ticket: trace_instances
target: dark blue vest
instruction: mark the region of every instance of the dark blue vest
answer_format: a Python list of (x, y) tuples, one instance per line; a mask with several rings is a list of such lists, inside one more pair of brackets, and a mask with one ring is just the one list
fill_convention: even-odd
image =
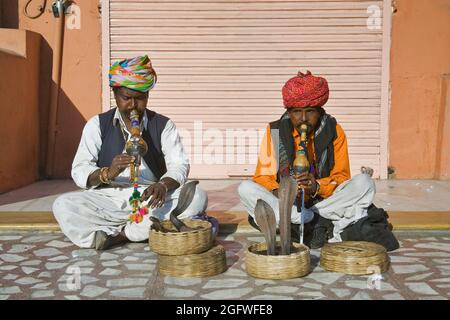
[[(146, 163), (157, 178), (159, 180), (167, 171), (166, 165), (162, 151), (161, 144), (161, 135), (169, 118), (148, 109), (146, 110), (148, 121), (147, 128), (144, 128), (142, 136), (148, 146), (148, 151), (144, 157)], [(125, 141), (119, 123), (115, 127), (113, 121), (116, 109), (117, 108), (112, 108), (112, 109), (99, 115), (102, 144), (98, 157), (97, 166), (100, 167), (109, 167), (111, 164), (114, 157), (124, 151)]]

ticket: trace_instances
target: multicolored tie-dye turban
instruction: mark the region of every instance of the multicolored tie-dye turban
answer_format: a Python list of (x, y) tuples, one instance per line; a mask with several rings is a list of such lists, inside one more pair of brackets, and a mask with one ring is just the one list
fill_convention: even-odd
[(153, 88), (157, 80), (157, 76), (152, 67), (151, 62), (147, 55), (130, 58), (112, 64), (109, 73), (110, 87), (124, 87), (142, 92), (146, 92)]
[(283, 101), (285, 108), (321, 107), (327, 102), (329, 95), (329, 90), (327, 81), (324, 78), (313, 76), (309, 70), (306, 74), (299, 72), (297, 76), (290, 79), (286, 82), (282, 89)]

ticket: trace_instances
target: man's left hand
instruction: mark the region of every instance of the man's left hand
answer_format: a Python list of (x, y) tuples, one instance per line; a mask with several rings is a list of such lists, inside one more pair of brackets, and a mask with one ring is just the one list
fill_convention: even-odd
[(305, 172), (295, 177), (297, 182), (298, 187), (300, 190), (300, 188), (304, 189), (311, 194), (313, 194), (317, 191), (318, 184), (313, 174), (306, 172)]
[(155, 208), (159, 208), (162, 207), (165, 202), (166, 192), (166, 188), (163, 184), (159, 183), (154, 183), (146, 189), (144, 191), (142, 194), (142, 201), (145, 201), (150, 198), (149, 203), (148, 201), (147, 207)]

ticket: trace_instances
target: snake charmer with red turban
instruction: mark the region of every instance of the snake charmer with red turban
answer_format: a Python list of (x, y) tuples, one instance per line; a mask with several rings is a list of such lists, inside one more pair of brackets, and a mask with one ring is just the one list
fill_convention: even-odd
[[(398, 243), (387, 227), (374, 228), (370, 219), (366, 219), (369, 213), (375, 192), (375, 186), (369, 169), (351, 179), (346, 135), (338, 122), (322, 108), (328, 101), (329, 91), (327, 80), (313, 75), (308, 71), (289, 79), (282, 88), (283, 103), (286, 110), (278, 120), (269, 123), (259, 150), (257, 166), (252, 180), (243, 181), (238, 189), (241, 201), (249, 213), (248, 219), (251, 225), (259, 229), (255, 217), (256, 203), (263, 199), (273, 210), (277, 221), (285, 221), (290, 222), (292, 240), (298, 242), (300, 233), (305, 244), (314, 249), (322, 247), (326, 242), (338, 242), (344, 240), (370, 241), (383, 245), (388, 250), (398, 249)], [(295, 174), (293, 163), (297, 153), (306, 155), (310, 163), (309, 171)], [(300, 189), (304, 190), (304, 207), (299, 200), (289, 209), (289, 205), (283, 200), (288, 197), (280, 197), (291, 192), (286, 189), (298, 187), (293, 191), (298, 193)], [(290, 176), (296, 180), (292, 187), (284, 187), (279, 192), (280, 180)], [(300, 142), (300, 132), (303, 125), (307, 126), (307, 141)], [(301, 233), (299, 225), (304, 223), (304, 233)], [(287, 226), (283, 224), (279, 230), (286, 230)]]
[[(239, 192), (243, 201), (252, 217), (253, 211), (250, 206), (256, 198), (262, 199), (270, 204), (276, 211), (278, 207), (278, 190), (281, 177), (294, 176), (292, 168), (293, 162), (300, 143), (299, 126), (305, 123), (308, 128), (307, 156), (311, 165), (309, 172), (297, 180), (298, 185), (304, 187), (307, 192), (306, 203), (307, 208), (313, 201), (329, 197), (341, 183), (350, 178), (350, 173), (346, 138), (342, 129), (333, 117), (327, 114), (322, 108), (329, 99), (329, 90), (327, 80), (321, 77), (312, 75), (309, 70), (305, 73), (299, 72), (296, 76), (289, 79), (282, 88), (283, 105), (287, 109), (280, 118), (268, 125), (260, 148), (256, 170), (251, 182), (244, 183)], [(290, 217), (293, 225), (300, 223), (301, 219), (306, 223), (312, 220), (312, 214), (301, 218), (295, 206)], [(250, 223), (255, 222), (249, 218)], [(265, 194), (264, 190), (270, 192)]]

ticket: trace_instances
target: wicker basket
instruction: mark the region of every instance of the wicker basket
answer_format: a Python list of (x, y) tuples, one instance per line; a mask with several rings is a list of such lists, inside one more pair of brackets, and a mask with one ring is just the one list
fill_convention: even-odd
[(178, 255), (184, 255), (204, 252), (211, 248), (213, 244), (213, 238), (211, 225), (208, 221), (187, 219), (181, 220), (189, 227), (194, 228), (201, 227), (197, 230), (187, 231), (178, 233), (172, 223), (168, 220), (160, 222), (165, 228), (174, 232), (161, 232), (154, 230), (150, 230), (149, 243), (150, 249), (156, 253), (163, 255), (169, 255), (173, 256)]
[(222, 245), (216, 245), (207, 251), (202, 253), (196, 254), (174, 256), (158, 255), (158, 269), (160, 274), (165, 276), (188, 277), (202, 277), (213, 276), (225, 272), (227, 268), (225, 250)]
[(385, 248), (382, 246), (374, 243), (362, 241), (345, 241), (338, 243), (329, 243), (324, 246), (321, 251), (320, 264), (327, 271), (339, 272), (354, 275), (362, 275), (371, 274), (375, 272), (380, 273), (386, 272), (389, 266), (390, 261)]
[[(310, 251), (308, 247), (302, 244), (297, 243), (293, 243), (293, 252), (289, 255), (266, 255), (267, 247), (266, 243), (258, 243), (250, 246), (247, 250), (245, 264), (247, 273), (253, 277), (267, 279), (287, 279), (305, 276), (310, 272)], [(280, 243), (277, 243), (276, 252), (280, 251)]]

